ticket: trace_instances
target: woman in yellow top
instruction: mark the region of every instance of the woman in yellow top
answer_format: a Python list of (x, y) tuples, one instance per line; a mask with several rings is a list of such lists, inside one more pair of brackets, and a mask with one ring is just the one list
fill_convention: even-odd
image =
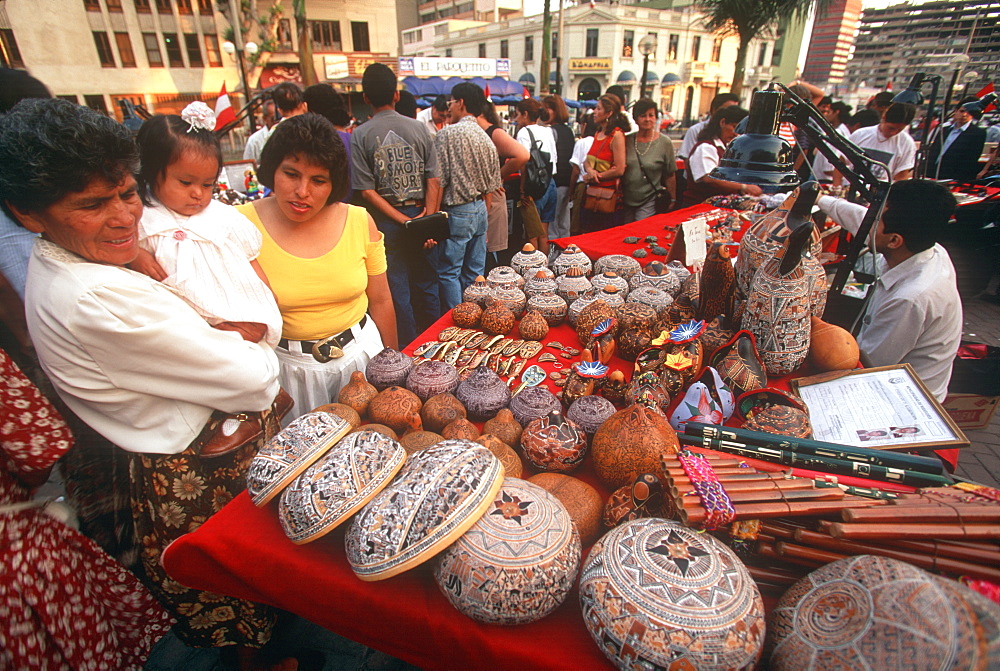
[(263, 239), (258, 261), (274, 292), (283, 320), (282, 337), (276, 350), (280, 365), (280, 384), (296, 402), (285, 423), (335, 399), (354, 370), (363, 370), (370, 358), (385, 346), (397, 348), (395, 316), (386, 276), (386, 259), (383, 238), (365, 209), (339, 202), (348, 188), (347, 156), (343, 143), (330, 121), (316, 114), (305, 114), (284, 120), (276, 126), (262, 152), (258, 175), (260, 182), (274, 191), (272, 196), (237, 208), (259, 228)]

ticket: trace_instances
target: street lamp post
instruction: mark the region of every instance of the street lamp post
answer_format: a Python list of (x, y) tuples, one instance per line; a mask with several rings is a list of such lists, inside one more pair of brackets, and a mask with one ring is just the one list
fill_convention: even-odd
[(962, 78), (964, 84), (962, 94), (962, 98), (968, 95), (968, 91), (971, 84), (979, 78), (979, 73), (975, 71), (969, 71), (964, 74)]
[(963, 53), (954, 55), (950, 62), (951, 67), (953, 68), (951, 81), (948, 87), (943, 107), (943, 113), (947, 114), (951, 107), (951, 100), (959, 75), (964, 67), (969, 63), (970, 57)]
[[(225, 52), (235, 59), (238, 65), (244, 96), (248, 103), (251, 97), (249, 83), (246, 72), (244, 58), (244, 52), (254, 56), (258, 51), (258, 45), (252, 41), (244, 43), (242, 48), (238, 48), (236, 44), (228, 40), (223, 43), (222, 47)], [(252, 111), (248, 116), (249, 126), (249, 130), (251, 134), (256, 130), (255, 126), (254, 117)]]
[(648, 64), (650, 55), (656, 52), (657, 44), (657, 37), (652, 34), (648, 34), (639, 41), (638, 48), (643, 57), (643, 68), (640, 82), (639, 99), (645, 97), (646, 80), (648, 73)]

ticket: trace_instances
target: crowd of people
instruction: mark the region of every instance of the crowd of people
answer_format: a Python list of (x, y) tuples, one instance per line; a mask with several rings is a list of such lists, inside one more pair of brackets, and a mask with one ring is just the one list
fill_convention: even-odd
[[(0, 436), (0, 613), (19, 618), (17, 626), (0, 626), (0, 667), (30, 668), (43, 658), (58, 666), (138, 667), (169, 627), (186, 646), (224, 648), (234, 665), (259, 666), (277, 616), (270, 607), (183, 587), (164, 572), (158, 559), (169, 542), (195, 529), (244, 489), (246, 468), (259, 447), (289, 421), (325, 403), (383, 347), (402, 349), (461, 299), (464, 288), (529, 242), (546, 253), (551, 239), (612, 227), (724, 194), (760, 195), (760, 188), (711, 176), (748, 113), (731, 93), (716, 95), (707, 118), (689, 129), (679, 150), (659, 130), (657, 104), (640, 98), (626, 115), (624, 93), (612, 86), (573, 132), (566, 103), (557, 95), (515, 104), (511, 133), (479, 86), (463, 82), (421, 114), (387, 66), (373, 63), (364, 73), (361, 89), (373, 115), (354, 128), (343, 98), (327, 85), (279, 84), (262, 107), (264, 124), (245, 145), (270, 196), (234, 208), (212, 199), (223, 158), (211, 109), (193, 102), (179, 115), (154, 115), (135, 136), (107, 116), (51, 96), (36, 81), (18, 80), (19, 101), (0, 118), (0, 200), (3, 234), (18, 243), (5, 246), (4, 276), (22, 300), (31, 342), (56, 405), (37, 392), (9, 357), (0, 353), (2, 416)], [(876, 308), (890, 316), (864, 325), (859, 342), (880, 364), (920, 357), (936, 396), (946, 383), (961, 322), (956, 293), (934, 279), (947, 276), (952, 264), (933, 238), (955, 205), (949, 193), (916, 182), (894, 191), (874, 240), (885, 255), (885, 291)], [(912, 108), (875, 97), (871, 108), (852, 115), (849, 107), (802, 83), (791, 90), (820, 110), (832, 126), (888, 167), (892, 181), (907, 181), (913, 171)], [(981, 153), (983, 135), (963, 99), (930, 147), (933, 175), (960, 178), (972, 174), (964, 156)], [(29, 495), (74, 442), (72, 459), (61, 459), (66, 490), (79, 515), (79, 531), (60, 527)], [(798, 168), (837, 189), (842, 177), (800, 134), (785, 133), (798, 147)], [(450, 234), (445, 240), (415, 236), (407, 222), (441, 211), (447, 212)], [(855, 231), (863, 212), (837, 198), (820, 203)], [(897, 276), (925, 289), (892, 293)], [(80, 580), (87, 582), (87, 599), (71, 596)], [(67, 628), (68, 618), (89, 624)]]

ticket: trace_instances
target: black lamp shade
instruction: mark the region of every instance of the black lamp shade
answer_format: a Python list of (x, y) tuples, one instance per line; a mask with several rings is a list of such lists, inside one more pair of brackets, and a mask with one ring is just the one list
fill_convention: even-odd
[(906, 89), (893, 97), (892, 102), (897, 103), (909, 104), (918, 106), (923, 104), (923, 97), (920, 92), (920, 88), (925, 80), (925, 73), (916, 73), (911, 80)]
[(792, 147), (777, 135), (783, 95), (777, 91), (757, 91), (753, 95), (746, 133), (737, 137), (731, 141), (717, 168), (710, 173), (711, 177), (740, 183), (757, 185), (766, 193), (786, 192), (798, 187), (800, 180), (794, 169)]
[(990, 105), (994, 104), (997, 99), (997, 94), (991, 91), (978, 100), (969, 102), (962, 105), (964, 110), (971, 114), (978, 115), (982, 115)]

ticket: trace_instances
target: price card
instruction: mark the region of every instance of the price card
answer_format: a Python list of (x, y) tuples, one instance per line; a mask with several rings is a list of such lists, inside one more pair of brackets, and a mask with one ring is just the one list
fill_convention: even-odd
[(706, 242), (708, 238), (708, 227), (706, 218), (702, 217), (698, 217), (693, 219), (683, 222), (682, 226), (685, 246), (685, 265), (690, 267), (705, 260), (707, 253)]

